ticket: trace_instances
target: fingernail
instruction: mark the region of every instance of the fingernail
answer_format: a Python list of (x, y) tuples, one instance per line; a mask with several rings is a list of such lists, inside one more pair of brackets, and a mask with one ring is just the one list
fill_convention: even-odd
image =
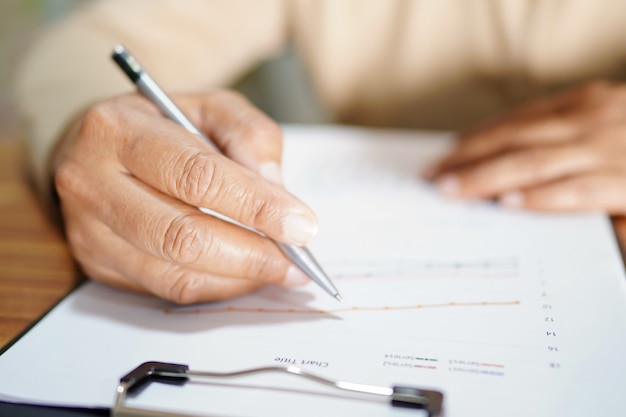
[(509, 192), (502, 195), (499, 200), (500, 204), (507, 207), (514, 208), (519, 208), (523, 207), (524, 203), (524, 196), (521, 192), (517, 191), (512, 191), (514, 192)]
[(288, 287), (298, 287), (303, 286), (309, 283), (310, 281), (309, 277), (302, 271), (294, 265), (290, 265), (288, 269), (285, 278), (283, 282), (283, 286)]
[(453, 175), (446, 175), (437, 182), (437, 186), (439, 190), (443, 195), (448, 196), (454, 196), (458, 195), (459, 189), (459, 181), (457, 177)]
[(285, 219), (283, 225), (283, 233), (289, 242), (300, 246), (305, 245), (311, 241), (316, 235), (318, 230), (318, 226), (316, 221), (310, 217), (297, 213), (291, 213)]
[(260, 165), (259, 170), (259, 175), (265, 179), (276, 184), (281, 185), (283, 184), (281, 171), (280, 167), (277, 163), (273, 162), (265, 162)]

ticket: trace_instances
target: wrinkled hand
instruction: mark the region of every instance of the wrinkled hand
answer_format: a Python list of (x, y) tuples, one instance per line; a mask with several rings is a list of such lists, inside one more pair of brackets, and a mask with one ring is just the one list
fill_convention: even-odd
[(203, 140), (162, 116), (152, 104), (137, 94), (116, 97), (92, 106), (66, 134), (53, 161), (53, 169), (68, 240), (72, 251), (82, 268), (90, 277), (119, 287), (150, 292), (164, 298), (182, 303), (221, 299), (249, 292), (269, 283), (291, 286), (309, 282), (303, 273), (292, 265), (272, 242), (254, 233), (200, 212), (197, 207), (206, 207), (262, 232), (275, 240), (300, 245), (308, 243), (317, 232), (317, 221), (312, 211), (280, 186), (281, 133), (278, 126), (235, 92), (216, 91), (201, 95), (173, 96), (175, 100), (195, 124), (217, 143), (226, 156), (216, 153)]
[(462, 136), (456, 148), (440, 162), (425, 172), (425, 176), (435, 180), (444, 195), (465, 198), (494, 198), (509, 207), (551, 211), (576, 211), (599, 210), (614, 214), (626, 214), (626, 85), (595, 82), (565, 92), (553, 97), (532, 102)]

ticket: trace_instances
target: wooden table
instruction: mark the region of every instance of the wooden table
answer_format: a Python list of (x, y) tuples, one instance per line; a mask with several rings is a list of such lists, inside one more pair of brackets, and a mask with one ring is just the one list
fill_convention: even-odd
[(0, 138), (0, 346), (3, 346), (25, 329), (79, 283), (79, 275), (59, 229), (48, 220), (40, 203), (29, 185), (24, 169), (25, 153), (20, 143), (14, 139)]
[[(24, 168), (25, 153), (19, 142), (0, 138), (0, 346), (3, 346), (25, 329), (80, 282), (79, 273), (73, 262), (60, 230), (47, 219), (43, 208), (28, 183)], [(622, 248), (626, 248), (626, 217), (613, 221), (619, 233)]]

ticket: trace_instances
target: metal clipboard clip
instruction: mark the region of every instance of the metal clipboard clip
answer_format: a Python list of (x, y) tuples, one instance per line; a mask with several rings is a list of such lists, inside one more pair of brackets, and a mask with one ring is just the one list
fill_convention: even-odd
[(298, 376), (328, 386), (345, 391), (376, 396), (389, 399), (391, 406), (425, 410), (430, 417), (442, 416), (443, 394), (437, 391), (420, 389), (415, 387), (402, 386), (384, 387), (327, 379), (293, 366), (272, 366), (248, 369), (232, 372), (214, 372), (190, 370), (187, 365), (157, 362), (145, 362), (121, 378), (118, 385), (114, 405), (111, 412), (111, 417), (206, 417), (206, 415), (184, 414), (165, 412), (142, 408), (127, 406), (126, 401), (127, 395), (153, 382), (174, 383), (183, 384), (192, 378), (233, 378), (257, 373), (278, 372)]

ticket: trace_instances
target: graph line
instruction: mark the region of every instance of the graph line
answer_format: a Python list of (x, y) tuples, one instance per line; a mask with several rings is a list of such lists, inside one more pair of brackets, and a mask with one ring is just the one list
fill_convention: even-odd
[(424, 309), (454, 307), (475, 307), (520, 305), (520, 300), (509, 301), (491, 302), (487, 301), (475, 302), (454, 302), (431, 304), (420, 304), (400, 306), (375, 306), (371, 307), (365, 306), (356, 306), (344, 308), (330, 309), (325, 310), (311, 309), (275, 308), (254, 308), (236, 307), (232, 306), (220, 308), (205, 308), (177, 310), (168, 309), (163, 312), (167, 314), (177, 315), (196, 314), (235, 313), (254, 313), (277, 314), (321, 314), (319, 315), (346, 313), (360, 312), (383, 311), (415, 310)]

